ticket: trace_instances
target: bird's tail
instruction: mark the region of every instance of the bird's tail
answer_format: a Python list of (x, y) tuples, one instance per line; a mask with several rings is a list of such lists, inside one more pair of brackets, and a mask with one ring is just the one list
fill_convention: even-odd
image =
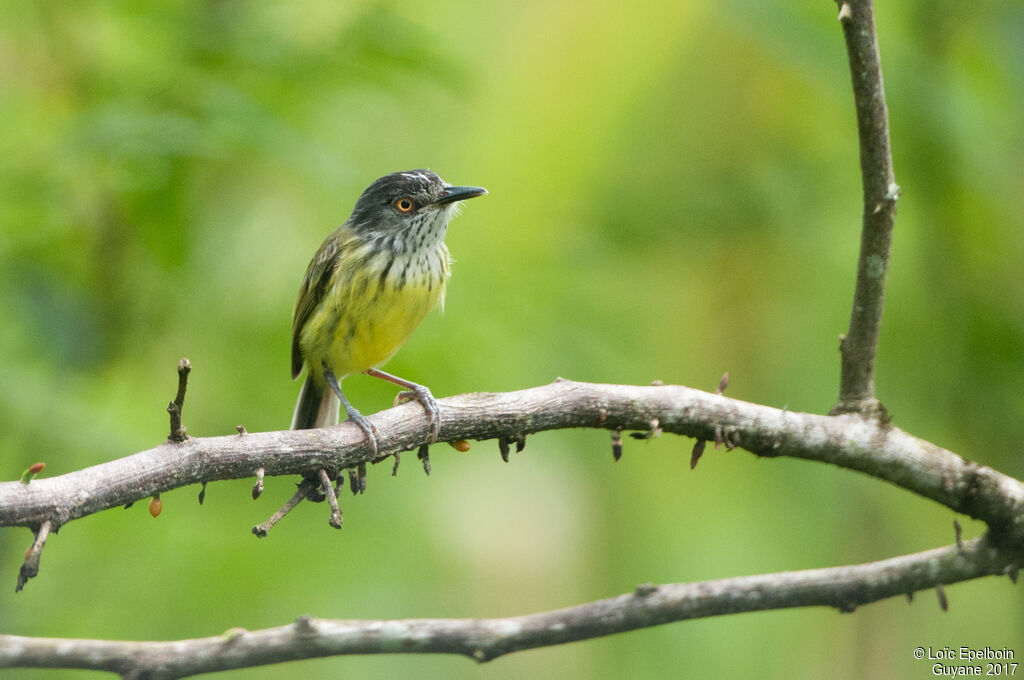
[(312, 374), (308, 373), (301, 389), (292, 419), (291, 429), (311, 429), (339, 423), (339, 411), (340, 401), (327, 384), (323, 381), (315, 380)]

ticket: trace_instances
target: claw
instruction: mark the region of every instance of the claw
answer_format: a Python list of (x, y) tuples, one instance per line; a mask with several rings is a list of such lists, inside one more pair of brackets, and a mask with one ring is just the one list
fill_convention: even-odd
[(345, 405), (349, 420), (357, 425), (364, 433), (369, 443), (375, 458), (378, 453), (378, 433), (375, 427), (351, 405), (346, 403)]
[(412, 391), (416, 398), (422, 405), (431, 419), (431, 430), (432, 432), (431, 443), (438, 442), (440, 427), (440, 412), (438, 404), (429, 389), (425, 386), (417, 385)]
[(440, 427), (440, 410), (436, 400), (428, 388), (424, 386), (392, 375), (375, 368), (365, 370), (367, 375), (383, 379), (405, 388), (407, 391), (400, 393), (398, 399), (409, 397), (414, 398), (420, 402), (430, 417), (432, 425), (431, 429), (432, 435), (430, 443), (438, 442)]

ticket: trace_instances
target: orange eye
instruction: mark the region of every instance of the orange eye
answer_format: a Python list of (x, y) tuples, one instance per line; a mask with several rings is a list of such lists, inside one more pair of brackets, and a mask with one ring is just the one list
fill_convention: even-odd
[(394, 203), (394, 205), (399, 212), (406, 213), (410, 212), (414, 207), (414, 202), (411, 198), (405, 197), (397, 199)]

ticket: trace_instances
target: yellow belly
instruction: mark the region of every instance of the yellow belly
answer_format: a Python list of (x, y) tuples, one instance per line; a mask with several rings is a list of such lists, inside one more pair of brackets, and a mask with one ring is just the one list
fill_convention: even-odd
[(398, 351), (430, 310), (442, 301), (448, 272), (447, 251), (438, 252), (428, 268), (400, 279), (397, 267), (387, 279), (381, 279), (381, 267), (367, 267), (350, 277), (338, 276), (340, 282), (329, 291), (304, 327), (300, 341), (307, 366), (316, 371), (328, 366), (338, 378), (383, 365)]

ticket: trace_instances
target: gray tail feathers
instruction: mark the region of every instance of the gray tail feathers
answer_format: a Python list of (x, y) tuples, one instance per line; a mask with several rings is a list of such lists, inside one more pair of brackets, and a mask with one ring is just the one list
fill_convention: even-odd
[(325, 381), (315, 380), (313, 375), (308, 373), (301, 389), (292, 419), (291, 429), (311, 429), (339, 423), (339, 411), (340, 401)]

